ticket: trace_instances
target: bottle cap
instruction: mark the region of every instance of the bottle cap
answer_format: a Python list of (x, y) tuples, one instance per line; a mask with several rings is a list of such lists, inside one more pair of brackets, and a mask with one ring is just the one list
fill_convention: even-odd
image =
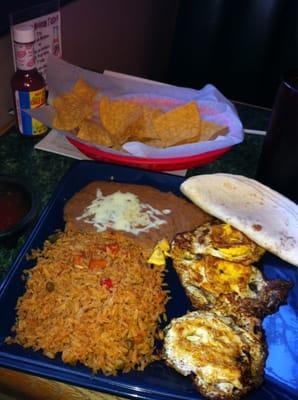
[(15, 27), (13, 31), (14, 41), (20, 43), (30, 43), (35, 41), (34, 27), (30, 25), (22, 25), (24, 26), (16, 27)]

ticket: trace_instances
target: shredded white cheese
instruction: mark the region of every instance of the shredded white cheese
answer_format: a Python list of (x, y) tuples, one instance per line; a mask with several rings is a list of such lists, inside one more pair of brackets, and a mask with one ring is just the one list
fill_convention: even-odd
[(86, 207), (82, 215), (76, 218), (79, 220), (83, 219), (85, 223), (91, 223), (99, 233), (107, 229), (121, 230), (129, 232), (137, 235), (142, 232), (146, 232), (153, 228), (158, 228), (158, 226), (168, 222), (162, 218), (162, 216), (170, 213), (169, 209), (162, 210), (154, 209), (150, 204), (141, 203), (139, 199), (135, 194), (128, 192), (125, 193), (118, 191), (112, 194), (105, 196), (102, 193), (100, 189), (97, 189), (96, 198), (92, 201), (90, 205)]

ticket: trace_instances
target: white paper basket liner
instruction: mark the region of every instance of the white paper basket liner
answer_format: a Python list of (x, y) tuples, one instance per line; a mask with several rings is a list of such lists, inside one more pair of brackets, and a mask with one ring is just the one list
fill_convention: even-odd
[(164, 148), (158, 148), (146, 145), (140, 142), (128, 142), (122, 146), (124, 151), (116, 151), (103, 146), (98, 146), (86, 141), (79, 140), (73, 133), (59, 131), (64, 135), (70, 137), (97, 149), (114, 154), (131, 155), (136, 157), (155, 158), (163, 158), (184, 157), (202, 154), (211, 151), (226, 148), (242, 142), (244, 137), (243, 127), (234, 105), (221, 94), (213, 85), (209, 84), (198, 90), (151, 82), (116, 76), (109, 76), (84, 69), (66, 62), (50, 54), (48, 58), (48, 67), (47, 71), (49, 94), (49, 105), (35, 110), (30, 110), (30, 114), (52, 128), (54, 111), (51, 105), (53, 98), (71, 90), (74, 84), (78, 79), (83, 78), (90, 84), (97, 88), (102, 95), (106, 95), (112, 98), (119, 98), (119, 97), (140, 99), (140, 101), (157, 101), (165, 110), (188, 101), (195, 100), (199, 106), (201, 115), (204, 119), (228, 126), (229, 130), (227, 135), (218, 137), (214, 140)]

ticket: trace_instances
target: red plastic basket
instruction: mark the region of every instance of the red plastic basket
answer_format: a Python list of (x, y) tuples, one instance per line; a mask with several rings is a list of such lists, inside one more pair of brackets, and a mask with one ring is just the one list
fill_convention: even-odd
[(159, 171), (172, 171), (197, 167), (210, 163), (214, 161), (232, 148), (232, 146), (200, 154), (185, 157), (165, 158), (147, 158), (116, 154), (104, 151), (80, 142), (72, 138), (68, 138), (69, 142), (72, 144), (85, 155), (94, 160), (109, 162), (117, 164), (152, 170)]

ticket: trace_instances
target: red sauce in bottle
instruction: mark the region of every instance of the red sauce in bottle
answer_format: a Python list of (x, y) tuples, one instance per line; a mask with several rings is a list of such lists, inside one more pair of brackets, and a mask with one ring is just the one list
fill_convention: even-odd
[(26, 137), (39, 137), (47, 133), (48, 129), (44, 124), (28, 115), (24, 110), (38, 108), (46, 103), (46, 85), (43, 76), (38, 72), (35, 64), (34, 49), (34, 30), (33, 26), (23, 26), (14, 29), (14, 42), (17, 70), (13, 76), (11, 82), (15, 110), (16, 114), (18, 129), (21, 134)]

